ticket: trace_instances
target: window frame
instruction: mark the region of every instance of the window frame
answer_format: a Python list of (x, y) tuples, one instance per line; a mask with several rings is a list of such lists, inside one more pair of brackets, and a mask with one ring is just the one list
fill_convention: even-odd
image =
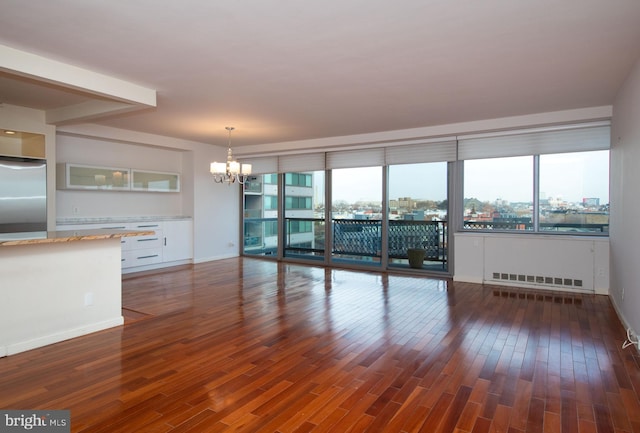
[[(513, 229), (479, 229), (465, 228), (465, 223), (464, 216), (465, 208), (464, 204), (465, 194), (464, 188), (465, 182), (465, 160), (459, 160), (460, 166), (460, 188), (461, 192), (460, 201), (460, 208), (458, 214), (459, 222), (458, 231), (465, 233), (493, 233), (519, 235), (530, 234), (541, 235), (564, 236), (584, 236), (609, 237), (609, 223), (604, 231), (596, 232), (579, 232), (567, 231), (541, 230), (540, 225), (540, 157), (552, 153), (539, 153), (530, 155), (521, 155), (532, 157), (533, 162), (531, 174), (533, 187), (531, 201), (532, 205), (531, 226), (531, 230)], [(571, 152), (561, 152), (564, 154), (593, 152), (605, 150), (592, 150), (588, 150)], [(470, 160), (486, 160), (504, 158), (508, 158), (509, 156), (503, 157), (475, 158)], [(607, 181), (610, 187), (610, 171), (608, 174)], [(608, 153), (608, 157), (610, 160), (610, 149), (606, 149)]]

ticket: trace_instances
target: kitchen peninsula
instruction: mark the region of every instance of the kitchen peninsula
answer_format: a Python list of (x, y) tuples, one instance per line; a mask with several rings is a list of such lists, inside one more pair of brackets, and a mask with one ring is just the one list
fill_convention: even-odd
[(123, 324), (121, 293), (121, 238), (154, 234), (149, 230), (70, 230), (42, 232), (0, 234), (0, 357), (6, 356)]

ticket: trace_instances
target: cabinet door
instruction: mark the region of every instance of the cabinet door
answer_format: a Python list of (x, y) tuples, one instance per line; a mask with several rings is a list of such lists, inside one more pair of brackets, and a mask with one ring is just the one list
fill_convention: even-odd
[(58, 189), (78, 189), (101, 190), (129, 190), (130, 169), (121, 168), (115, 168), (91, 166), (72, 164), (58, 164), (56, 172)]
[(132, 176), (133, 178), (131, 190), (136, 191), (169, 192), (180, 192), (180, 178), (179, 174), (175, 173), (154, 172), (138, 170), (132, 170)]
[(163, 252), (163, 260), (167, 262), (192, 259), (193, 253), (192, 221), (188, 220), (178, 220), (176, 221), (163, 221), (163, 228), (164, 241)]

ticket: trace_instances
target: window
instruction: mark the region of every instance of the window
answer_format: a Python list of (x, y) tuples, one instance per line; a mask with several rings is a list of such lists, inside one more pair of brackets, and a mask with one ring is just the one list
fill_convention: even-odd
[(265, 221), (264, 224), (264, 231), (265, 237), (270, 237), (277, 236), (278, 232), (278, 226), (277, 221)]
[(285, 185), (289, 186), (293, 186), (312, 187), (312, 175), (307, 173), (285, 173)]
[(306, 209), (310, 210), (313, 209), (312, 204), (312, 197), (287, 196), (285, 199), (285, 209)]
[[(567, 234), (607, 233), (609, 222), (609, 150), (594, 151), (469, 160), (464, 162), (464, 218), (463, 228), (469, 230), (493, 230), (559, 232)], [(539, 175), (535, 176), (537, 166)]]
[(608, 233), (608, 210), (610, 126), (608, 122), (593, 122), (586, 124), (578, 124), (471, 136), (458, 140), (458, 160), (463, 161), (464, 229), (577, 233)]
[[(389, 266), (410, 267), (442, 271), (447, 268), (446, 251), (446, 242), (448, 211), (448, 162), (429, 162), (423, 163), (389, 165), (388, 170), (388, 198), (388, 260)], [(411, 266), (408, 254), (410, 249), (425, 250), (424, 260), (418, 265)]]
[(243, 254), (248, 255), (273, 256), (277, 254), (279, 238), (278, 233), (278, 195), (277, 174), (271, 174), (257, 175), (253, 176), (250, 185), (245, 184), (243, 202), (244, 208), (243, 241)]
[(549, 231), (579, 233), (601, 233), (608, 232), (609, 220), (609, 151), (604, 151), (587, 152), (540, 155), (540, 175), (539, 222), (541, 231)]
[(277, 210), (277, 196), (271, 196), (267, 195), (265, 196), (264, 197), (264, 209), (267, 210)]
[(312, 232), (312, 221), (308, 220), (291, 220), (289, 223), (289, 233), (292, 234), (304, 233), (308, 233)]
[(514, 157), (469, 160), (464, 162), (464, 200), (463, 205), (464, 213), (463, 217), (465, 229), (504, 230), (531, 230), (533, 219), (532, 207), (533, 201), (533, 156), (520, 156)]
[(323, 170), (309, 172), (295, 172), (285, 173), (285, 207), (283, 240), (284, 244), (283, 253), (285, 257), (292, 257), (316, 260), (324, 260), (324, 254), (325, 233), (324, 226), (324, 180), (325, 174)]
[(331, 206), (333, 238), (332, 253), (332, 260), (342, 262), (356, 262), (362, 264), (379, 266), (381, 262), (382, 204), (382, 167), (361, 167), (355, 168), (336, 169), (332, 170), (332, 202)]

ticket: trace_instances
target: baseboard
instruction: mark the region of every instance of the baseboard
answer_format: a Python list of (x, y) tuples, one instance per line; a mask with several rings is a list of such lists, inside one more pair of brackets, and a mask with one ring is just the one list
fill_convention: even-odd
[[(627, 329), (631, 329), (634, 335), (639, 336), (635, 329), (629, 324), (629, 322), (624, 315), (622, 311), (619, 307), (614, 296), (609, 296), (614, 309), (626, 332)], [(640, 348), (635, 345), (634, 346), (636, 353), (640, 354)], [(626, 334), (622, 337), (626, 339)]]
[(473, 283), (478, 284), (482, 284), (484, 283), (483, 278), (479, 277), (474, 277), (464, 276), (454, 275), (453, 277), (453, 281), (456, 282)]
[(4, 356), (12, 355), (41, 347), (81, 336), (106, 329), (123, 325), (124, 321), (123, 315), (111, 319), (64, 331), (36, 338), (31, 340), (10, 344), (0, 349), (0, 355), (4, 352)]
[(235, 254), (228, 254), (220, 255), (209, 257), (204, 258), (194, 259), (194, 264), (204, 263), (207, 262), (221, 260), (239, 257), (237, 253), (233, 253)]

